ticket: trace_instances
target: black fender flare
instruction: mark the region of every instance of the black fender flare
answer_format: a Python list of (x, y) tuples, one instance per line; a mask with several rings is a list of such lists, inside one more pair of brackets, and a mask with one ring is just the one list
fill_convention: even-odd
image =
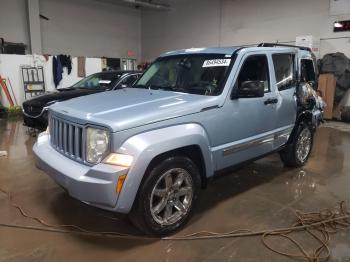
[(311, 125), (313, 131), (317, 130), (316, 129), (316, 126), (313, 124), (312, 119), (313, 115), (311, 111), (309, 110), (301, 110), (297, 115), (296, 121), (293, 129), (289, 138), (287, 142), (287, 145), (293, 143), (294, 140), (298, 130), (299, 125), (303, 122), (307, 122), (310, 126)]

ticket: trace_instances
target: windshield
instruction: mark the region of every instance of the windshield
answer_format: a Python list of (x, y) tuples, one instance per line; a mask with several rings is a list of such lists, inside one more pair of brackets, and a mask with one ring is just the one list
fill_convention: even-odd
[(157, 89), (181, 92), (202, 95), (207, 95), (211, 96), (218, 95), (222, 92), (225, 83), (229, 72), (230, 66), (233, 62), (231, 55), (219, 54), (190, 54), (186, 55), (170, 56), (157, 59), (136, 83), (134, 87), (139, 88)]
[(100, 88), (109, 89), (113, 87), (113, 84), (123, 75), (120, 73), (97, 73), (99, 74), (94, 74), (87, 77), (76, 83), (76, 84), (71, 87), (76, 88), (90, 88), (88, 89)]

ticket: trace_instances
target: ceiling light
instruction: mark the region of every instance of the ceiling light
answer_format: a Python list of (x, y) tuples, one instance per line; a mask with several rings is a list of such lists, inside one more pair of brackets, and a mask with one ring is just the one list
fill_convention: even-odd
[(337, 28), (342, 28), (343, 27), (343, 23), (342, 25), (341, 23), (337, 21), (337, 22), (334, 23), (334, 27)]

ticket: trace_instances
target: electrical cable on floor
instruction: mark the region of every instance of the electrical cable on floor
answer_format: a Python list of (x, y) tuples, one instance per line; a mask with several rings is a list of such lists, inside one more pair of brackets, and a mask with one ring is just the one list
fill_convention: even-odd
[[(299, 211), (295, 211), (296, 221), (291, 227), (264, 230), (260, 231), (254, 231), (246, 229), (235, 230), (230, 232), (222, 233), (203, 231), (181, 236), (164, 237), (159, 240), (184, 241), (210, 239), (235, 238), (244, 237), (261, 236), (263, 244), (270, 250), (276, 253), (287, 257), (300, 259), (311, 262), (316, 262), (327, 261), (330, 257), (331, 252), (329, 246), (330, 238), (330, 234), (334, 234), (341, 230), (350, 229), (350, 212), (344, 209), (344, 202), (340, 202), (334, 210), (329, 209), (325, 209), (318, 212), (310, 212), (306, 213)], [(13, 203), (11, 193), (0, 188), (0, 192), (6, 194), (11, 206), (19, 210), (22, 216), (32, 219), (36, 221), (45, 227), (0, 223), (0, 227), (4, 227), (51, 232), (76, 234), (89, 236), (121, 238), (141, 240), (155, 240), (156, 238), (137, 236), (115, 232), (99, 232), (87, 230), (75, 225), (52, 225), (39, 218), (31, 216), (24, 211), (19, 205)], [(308, 233), (319, 245), (309, 254), (301, 243), (289, 235), (294, 232), (300, 232), (300, 231)], [(298, 249), (301, 253), (289, 253), (279, 250), (273, 246), (267, 239), (272, 237), (286, 239)], [(59, 228), (71, 228), (72, 230)]]
[[(95, 232), (87, 230), (75, 225), (67, 225), (63, 224), (57, 225), (50, 224), (40, 218), (32, 216), (26, 213), (22, 208), (22, 207), (14, 203), (13, 202), (12, 198), (12, 194), (9, 192), (0, 188), (0, 192), (6, 194), (11, 206), (17, 209), (23, 217), (31, 219), (46, 227), (50, 228), (50, 231), (46, 228), (39, 227), (27, 226), (8, 224), (8, 227), (16, 227), (24, 229), (27, 228), (27, 229), (47, 231), (63, 233), (75, 233), (96, 236), (111, 235), (121, 237), (123, 237), (141, 239), (149, 239), (151, 238), (129, 235), (131, 234), (126, 234), (115, 232)], [(62, 230), (57, 228), (70, 228), (75, 230), (76, 231), (68, 230)], [(3, 224), (0, 224), (0, 225), (4, 227), (7, 225)]]

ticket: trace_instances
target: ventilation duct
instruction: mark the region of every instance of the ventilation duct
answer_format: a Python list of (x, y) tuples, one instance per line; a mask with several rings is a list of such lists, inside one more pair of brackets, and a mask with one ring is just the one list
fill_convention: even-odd
[(119, 1), (113, 0), (95, 0), (93, 1), (106, 3), (114, 5), (122, 5), (129, 6), (138, 7), (156, 10), (163, 11), (167, 11), (171, 10), (171, 9), (170, 5), (164, 3), (160, 3), (154, 2), (151, 0), (144, 1), (140, 0), (117, 0)]
[(165, 11), (169, 11), (170, 10), (170, 6), (165, 4), (150, 2), (152, 1), (145, 2), (147, 1), (135, 0), (122, 0), (122, 2), (129, 3), (137, 6), (154, 9)]

